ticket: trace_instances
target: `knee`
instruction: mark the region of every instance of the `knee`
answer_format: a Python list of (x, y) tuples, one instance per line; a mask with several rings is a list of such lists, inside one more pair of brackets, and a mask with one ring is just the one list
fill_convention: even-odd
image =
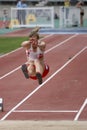
[(30, 76), (34, 74), (34, 71), (32, 70), (30, 70), (28, 71)]
[(34, 67), (32, 66), (27, 68), (29, 75), (33, 75), (35, 72)]
[(37, 58), (34, 63), (36, 64), (34, 65), (39, 64), (40, 64), (40, 62)]

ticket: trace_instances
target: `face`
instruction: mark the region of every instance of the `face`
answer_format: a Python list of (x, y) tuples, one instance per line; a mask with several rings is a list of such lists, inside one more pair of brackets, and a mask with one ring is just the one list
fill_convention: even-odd
[(30, 42), (31, 42), (33, 48), (37, 48), (38, 42), (38, 40), (36, 36), (32, 36), (34, 37), (30, 38)]

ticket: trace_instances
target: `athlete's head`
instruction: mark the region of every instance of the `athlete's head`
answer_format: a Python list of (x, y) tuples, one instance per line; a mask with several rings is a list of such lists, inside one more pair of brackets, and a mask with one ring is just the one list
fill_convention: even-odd
[(36, 32), (32, 32), (29, 34), (29, 38), (32, 38), (39, 39), (39, 34)]
[(38, 34), (40, 27), (35, 27), (29, 34), (29, 38), (33, 36), (37, 36), (38, 40), (39, 38), (39, 34)]
[(29, 37), (31, 39), (29, 39), (32, 46), (32, 47), (36, 48), (38, 44), (39, 36), (39, 34), (37, 33), (35, 33)]

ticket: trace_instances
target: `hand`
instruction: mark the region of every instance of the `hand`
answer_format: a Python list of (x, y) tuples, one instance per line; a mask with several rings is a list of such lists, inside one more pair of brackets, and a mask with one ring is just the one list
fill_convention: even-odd
[(31, 38), (30, 40), (30, 44), (35, 45), (39, 44), (38, 43), (38, 40), (34, 38)]

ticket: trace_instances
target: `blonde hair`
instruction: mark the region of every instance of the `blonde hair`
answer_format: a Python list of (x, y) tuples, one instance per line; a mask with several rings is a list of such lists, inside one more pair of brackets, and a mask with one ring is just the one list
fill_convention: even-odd
[(38, 40), (39, 38), (39, 34), (35, 32), (36, 33), (32, 32), (29, 34), (29, 38), (33, 38), (31, 37), (36, 36)]

